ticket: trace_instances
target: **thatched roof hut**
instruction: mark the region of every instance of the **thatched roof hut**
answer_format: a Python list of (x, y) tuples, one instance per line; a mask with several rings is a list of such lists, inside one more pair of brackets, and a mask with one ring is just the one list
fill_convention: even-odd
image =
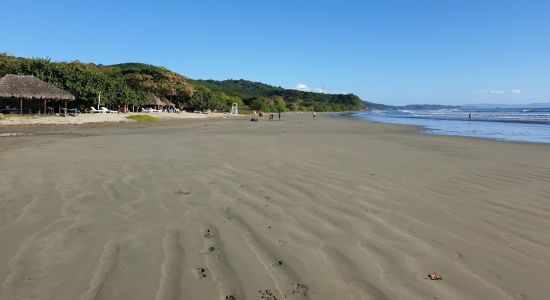
[(0, 98), (7, 98), (27, 100), (58, 100), (71, 101), (76, 100), (74, 96), (68, 92), (58, 88), (33, 76), (7, 74), (0, 79)]
[(164, 99), (163, 101), (165, 106), (171, 106), (175, 107), (176, 105), (172, 102), (167, 99)]
[(144, 105), (149, 106), (164, 106), (165, 104), (161, 98), (155, 94), (149, 93), (147, 99), (144, 104)]
[(144, 104), (146, 106), (175, 106), (175, 104), (164, 97), (156, 95), (152, 93), (149, 93), (147, 97), (147, 99)]

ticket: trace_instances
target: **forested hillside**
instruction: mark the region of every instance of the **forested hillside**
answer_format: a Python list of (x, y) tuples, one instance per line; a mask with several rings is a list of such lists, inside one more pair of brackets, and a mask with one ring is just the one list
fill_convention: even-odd
[(70, 62), (53, 62), (49, 59), (31, 58), (20, 58), (0, 53), (0, 77), (6, 74), (33, 75), (60, 88), (70, 92), (76, 97), (75, 106), (86, 107), (96, 104), (100, 92), (102, 103), (112, 107), (128, 105), (140, 106), (144, 104), (150, 94), (154, 94), (162, 98), (166, 98), (180, 107), (191, 110), (200, 109), (220, 110), (229, 108), (233, 102), (242, 106), (247, 106), (251, 109), (266, 111), (308, 110), (326, 111), (362, 110), (366, 105), (354, 94), (338, 95), (298, 91), (245, 80), (227, 80), (223, 81), (203, 80), (192, 80), (165, 68), (146, 64), (132, 63), (105, 66), (76, 61)]
[(210, 89), (216, 91), (243, 99), (244, 103), (253, 109), (264, 110), (271, 105), (280, 106), (283, 102), (289, 110), (309, 110), (314, 109), (317, 111), (352, 111), (364, 108), (364, 105), (358, 96), (351, 94), (327, 94), (301, 91), (272, 86), (258, 82), (254, 82), (242, 80), (226, 80), (222, 81), (206, 80), (202, 80), (192, 81), (194, 85), (201, 85)]

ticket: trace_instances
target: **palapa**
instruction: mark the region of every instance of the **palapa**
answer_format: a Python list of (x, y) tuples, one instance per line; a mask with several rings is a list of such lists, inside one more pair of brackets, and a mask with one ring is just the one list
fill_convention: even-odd
[(74, 96), (68, 92), (56, 87), (37, 78), (31, 75), (18, 75), (8, 74), (0, 79), (0, 98), (7, 98), (29, 100), (58, 100), (71, 101), (76, 100)]
[(44, 100), (44, 109), (46, 112), (46, 101), (50, 100), (59, 101), (65, 101), (65, 112), (67, 108), (66, 101), (72, 101), (76, 98), (70, 93), (54, 86), (39, 79), (32, 75), (20, 75), (8, 74), (0, 79), (0, 98), (11, 99), (20, 99), (20, 114), (23, 110), (23, 100)]
[(149, 93), (145, 102), (144, 105), (149, 106), (164, 106), (165, 104), (162, 99), (158, 96), (152, 93)]

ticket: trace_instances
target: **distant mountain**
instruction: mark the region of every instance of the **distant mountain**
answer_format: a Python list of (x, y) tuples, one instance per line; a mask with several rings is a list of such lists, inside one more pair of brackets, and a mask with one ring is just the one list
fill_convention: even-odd
[(377, 103), (367, 101), (363, 101), (364, 106), (365, 104), (365, 109), (368, 110), (389, 110), (396, 109), (396, 107), (394, 106)]
[(426, 104), (413, 104), (411, 105), (399, 106), (396, 108), (402, 109), (421, 110), (430, 110), (449, 109), (458, 109), (461, 107), (459, 106), (446, 105)]
[(475, 104), (461, 105), (460, 107), (464, 109), (493, 109), (497, 108), (504, 109), (527, 109), (532, 108), (530, 109), (537, 108), (550, 108), (550, 102), (546, 102), (548, 103), (541, 103), (519, 104), (497, 104), (485, 103)]
[(458, 106), (445, 105), (429, 104), (413, 104), (401, 106), (397, 106), (387, 105), (369, 102), (364, 101), (365, 104), (368, 110), (396, 110), (400, 109), (415, 110), (427, 110), (450, 109), (456, 109), (461, 108)]

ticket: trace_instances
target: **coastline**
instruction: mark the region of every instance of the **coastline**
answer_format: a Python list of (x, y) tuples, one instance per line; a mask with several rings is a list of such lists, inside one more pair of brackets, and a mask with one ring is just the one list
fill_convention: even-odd
[[(78, 125), (28, 126), (31, 136), (0, 138), (0, 194), (0, 245), (1, 298), (34, 298), (79, 299), (101, 294), (103, 299), (164, 299), (172, 297), (190, 299), (219, 299), (231, 294), (238, 299), (260, 297), (259, 290), (294, 299), (544, 299), (550, 290), (534, 278), (545, 278), (550, 268), (550, 208), (546, 199), (550, 189), (550, 145), (506, 142), (463, 137), (417, 134), (414, 126), (374, 123), (319, 114), (314, 121), (309, 114), (287, 114), (282, 121), (250, 122), (246, 119), (169, 120), (153, 124), (117, 123)], [(433, 271), (442, 275), (443, 281), (428, 281), (425, 275)], [(197, 276), (196, 268), (204, 268), (206, 277)], [(12, 143), (6, 150), (4, 141)]]
[[(389, 121), (371, 119), (354, 116), (350, 113), (347, 118), (360, 121), (363, 121), (380, 124), (385, 124), (415, 128), (417, 134), (440, 136), (446, 136), (464, 138), (470, 138), (491, 141), (495, 141), (509, 143), (541, 144), (550, 145), (550, 141), (537, 139), (533, 140), (522, 139), (502, 137), (493, 137), (482, 135), (477, 135), (453, 133), (448, 133), (444, 130), (438, 127), (436, 123), (432, 124), (416, 124), (400, 123)], [(484, 120), (480, 121), (476, 121), (474, 122), (490, 123), (494, 123), (493, 121)], [(544, 125), (546, 124), (520, 123), (518, 124), (539, 125)], [(513, 123), (510, 122), (497, 122), (508, 125)], [(467, 122), (467, 120), (462, 120), (462, 122)], [(449, 120), (441, 120), (445, 122)]]

